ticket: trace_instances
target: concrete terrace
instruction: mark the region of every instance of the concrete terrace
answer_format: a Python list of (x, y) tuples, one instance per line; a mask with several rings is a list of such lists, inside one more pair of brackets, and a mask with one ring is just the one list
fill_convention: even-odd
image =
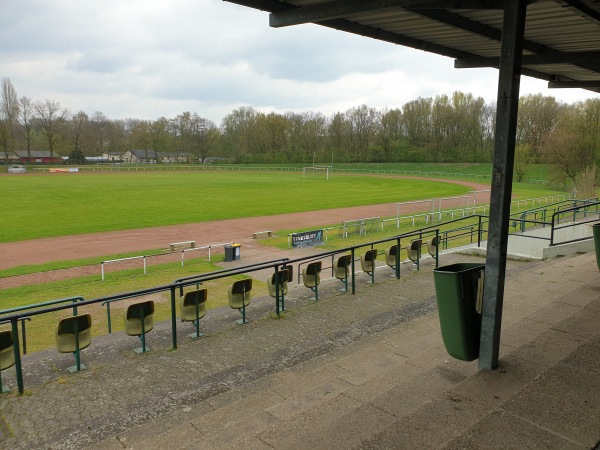
[[(319, 303), (309, 303), (310, 292), (304, 287), (292, 288), (286, 303), (289, 309), (281, 319), (273, 319), (274, 301), (269, 298), (255, 298), (247, 311), (251, 323), (242, 327), (233, 324), (238, 312), (227, 309), (211, 310), (200, 324), (208, 336), (195, 342), (187, 337), (194, 325), (179, 323), (179, 350), (171, 352), (168, 324), (160, 324), (147, 336), (151, 352), (140, 357), (131, 351), (139, 342), (120, 333), (93, 338), (92, 345), (84, 351), (85, 372), (71, 375), (65, 370), (74, 360), (53, 350), (24, 356), (25, 395), (0, 395), (0, 448), (181, 449), (243, 449), (418, 448), (468, 449), (509, 448), (581, 449), (600, 448), (600, 279), (594, 253), (534, 262), (512, 261), (508, 262), (500, 367), (496, 372), (477, 372), (477, 361), (469, 363), (451, 359), (445, 352), (439, 330), (431, 261), (424, 261), (418, 273), (404, 266), (401, 280), (394, 279), (389, 268), (379, 267), (373, 287), (364, 273), (359, 276), (356, 295), (339, 292), (339, 280), (323, 280)], [(440, 265), (483, 259), (474, 256), (442, 255)], [(2, 373), (15, 391), (13, 368)]]

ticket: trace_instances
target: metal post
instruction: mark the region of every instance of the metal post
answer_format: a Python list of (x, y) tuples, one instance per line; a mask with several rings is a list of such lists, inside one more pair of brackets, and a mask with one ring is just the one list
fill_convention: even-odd
[(353, 248), (351, 249), (351, 253), (352, 281), (352, 294), (354, 295), (356, 292), (355, 273), (355, 249)]
[(111, 322), (110, 303), (110, 302), (108, 302), (106, 303), (107, 309), (107, 318), (108, 332), (110, 335), (112, 331)]
[(519, 96), (521, 61), (527, 4), (527, 0), (515, 0), (504, 3), (504, 12), (499, 73), (494, 155), (493, 162), (490, 209), (485, 277), (485, 281), (479, 361), (479, 370), (491, 370), (497, 368), (498, 362), (505, 279), (511, 196), (513, 174), (517, 116)]
[(146, 256), (143, 256), (143, 260), (144, 274), (148, 273), (146, 271)]
[(177, 336), (176, 323), (177, 325), (176, 318), (176, 308), (175, 291), (175, 287), (172, 285), (170, 289), (171, 293), (171, 311), (172, 333), (172, 348), (177, 350)]
[(13, 337), (13, 341), (16, 376), (18, 388), (18, 392), (22, 395), (24, 392), (24, 386), (23, 379), (22, 366), (20, 354), (19, 336), (18, 329), (18, 318), (11, 318), (11, 324)]

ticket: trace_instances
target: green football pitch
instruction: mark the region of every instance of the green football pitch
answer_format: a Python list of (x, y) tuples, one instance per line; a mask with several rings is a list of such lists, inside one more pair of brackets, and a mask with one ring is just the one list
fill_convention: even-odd
[(38, 238), (209, 221), (234, 218), (261, 216), (344, 207), (388, 203), (462, 195), (469, 191), (468, 187), (450, 183), (394, 177), (376, 176), (335, 175), (327, 181), (324, 174), (312, 175), (305, 178), (301, 172), (278, 173), (252, 172), (160, 172), (152, 173), (84, 174), (44, 174), (0, 177), (0, 191), (2, 195), (0, 210), (0, 243)]

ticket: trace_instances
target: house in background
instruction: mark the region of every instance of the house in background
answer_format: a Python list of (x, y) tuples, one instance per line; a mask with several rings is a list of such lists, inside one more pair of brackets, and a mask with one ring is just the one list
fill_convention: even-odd
[(193, 154), (182, 152), (183, 153), (167, 152), (157, 152), (158, 162), (165, 164), (192, 163), (195, 158)]
[(19, 163), (35, 163), (42, 164), (59, 163), (63, 163), (63, 158), (55, 152), (53, 152), (52, 157), (50, 151), (41, 151), (33, 150), (29, 152), (29, 155), (27, 150), (17, 150), (15, 152), (19, 158)]
[(122, 152), (112, 151), (102, 152), (101, 158), (103, 162), (123, 162), (123, 157), (124, 153)]
[(122, 158), (123, 163), (128, 164), (157, 164), (157, 156), (155, 150), (147, 150), (137, 149), (135, 150), (129, 150), (122, 154)]

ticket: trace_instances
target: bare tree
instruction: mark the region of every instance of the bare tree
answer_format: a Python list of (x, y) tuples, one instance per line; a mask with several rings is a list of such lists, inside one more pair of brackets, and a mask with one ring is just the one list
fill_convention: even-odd
[(46, 99), (45, 101), (39, 101), (34, 104), (34, 109), (36, 113), (41, 133), (45, 137), (50, 153), (50, 158), (53, 159), (54, 152), (65, 139), (69, 110), (66, 108), (62, 108), (59, 102)]
[(218, 147), (220, 136), (219, 130), (213, 122), (208, 119), (199, 117), (195, 112), (192, 117), (192, 141), (199, 163), (203, 164), (205, 159)]
[(72, 117), (70, 124), (71, 153), (75, 152), (75, 153), (83, 155), (83, 143), (87, 132), (89, 128), (89, 118), (85, 112), (80, 111)]
[(8, 161), (8, 152), (12, 149), (14, 149), (14, 139), (15, 129), (18, 122), (19, 110), (19, 104), (16, 91), (9, 78), (3, 78), (1, 84), (0, 117), (0, 144), (4, 151), (6, 160)]
[(19, 115), (19, 121), (22, 127), (23, 132), (27, 151), (28, 161), (31, 161), (31, 150), (33, 138), (34, 128), (33, 124), (34, 114), (34, 110), (33, 103), (30, 98), (24, 96), (19, 99), (20, 108)]

